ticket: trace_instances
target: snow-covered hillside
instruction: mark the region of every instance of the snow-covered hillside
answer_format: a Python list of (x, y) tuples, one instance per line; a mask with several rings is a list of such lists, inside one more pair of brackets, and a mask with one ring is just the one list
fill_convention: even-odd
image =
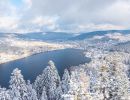
[[(41, 42), (16, 40), (14, 41), (6, 40), (6, 42), (10, 43), (12, 47), (14, 46), (18, 48), (10, 50), (19, 50), (20, 47), (23, 50), (29, 50), (36, 51), (32, 53), (34, 53), (38, 52), (43, 49), (46, 50), (50, 50), (73, 47), (74, 48), (83, 49), (84, 51), (84, 56), (89, 57), (91, 58), (91, 62), (87, 63), (77, 66), (73, 66), (69, 68), (64, 70), (64, 74), (61, 76), (59, 76), (58, 72), (55, 65), (53, 61), (49, 61), (47, 66), (39, 76), (37, 76), (34, 82), (30, 82), (29, 80), (24, 80), (24, 76), (21, 71), (17, 68), (12, 72), (9, 83), (10, 83), (9, 88), (0, 87), (0, 100), (130, 100), (130, 56), (129, 47), (130, 49), (129, 36), (128, 31), (124, 31), (127, 33), (125, 35), (123, 31), (118, 31), (118, 33), (114, 31), (110, 31), (107, 33), (102, 31), (100, 35), (99, 34), (94, 32), (93, 36), (86, 39), (81, 40), (83, 39), (73, 41), (71, 40), (54, 43), (50, 42), (49, 43)], [(1, 46), (5, 43), (1, 41)], [(48, 49), (45, 48), (50, 48)]]
[(14, 60), (22, 58), (35, 54), (47, 51), (57, 50), (59, 49), (72, 48), (73, 46), (68, 44), (62, 43), (64, 44), (60, 43), (56, 43), (39, 41), (33, 41), (20, 39), (12, 37), (6, 37), (4, 38), (0, 38), (1, 39), (0, 44), (0, 64), (3, 63)]

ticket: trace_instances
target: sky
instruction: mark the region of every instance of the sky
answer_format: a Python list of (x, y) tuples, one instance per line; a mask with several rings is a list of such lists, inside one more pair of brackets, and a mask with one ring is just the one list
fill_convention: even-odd
[(23, 33), (30, 32), (37, 32), (41, 31), (45, 32), (50, 31), (54, 31), (61, 32), (59, 31), (66, 32), (72, 32), (76, 33), (81, 32), (85, 32), (99, 30), (114, 30), (120, 29), (118, 30), (126, 29), (130, 29), (130, 0), (0, 0), (0, 32), (19, 32)]

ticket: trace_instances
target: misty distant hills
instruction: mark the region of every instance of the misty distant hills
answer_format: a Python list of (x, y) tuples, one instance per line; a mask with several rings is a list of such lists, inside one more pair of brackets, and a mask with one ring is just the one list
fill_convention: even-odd
[(96, 35), (101, 36), (102, 36), (109, 33), (119, 33), (126, 34), (130, 34), (130, 30), (108, 30), (104, 31), (95, 31), (91, 32), (83, 33), (77, 36), (71, 38), (70, 40), (82, 40), (86, 39), (91, 38)]
[(75, 35), (70, 33), (60, 32), (32, 32), (34, 33), (20, 34), (16, 34), (16, 37), (26, 39), (38, 40), (49, 41), (64, 41), (69, 39), (70, 38), (74, 37)]
[(32, 32), (30, 33), (0, 33), (0, 38), (3, 37), (14, 37), (19, 39), (30, 40), (36, 40), (39, 41), (37, 40), (42, 41), (65, 41), (69, 39), (74, 37), (75, 35), (76, 34), (61, 32)]
[(108, 30), (104, 31), (97, 31), (82, 33), (77, 33), (80, 35), (78, 35), (74, 33), (58, 32), (35, 32), (20, 34), (22, 33), (0, 33), (0, 37), (4, 37), (12, 35), (17, 38), (30, 40), (34, 40), (47, 41), (69, 41), (82, 40), (91, 38), (95, 36), (102, 36), (107, 34), (109, 33), (113, 34), (111, 33), (119, 33), (126, 34), (130, 34), (130, 30)]

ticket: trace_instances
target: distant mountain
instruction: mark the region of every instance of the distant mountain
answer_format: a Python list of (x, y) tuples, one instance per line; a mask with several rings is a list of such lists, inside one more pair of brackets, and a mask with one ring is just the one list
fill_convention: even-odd
[(130, 34), (130, 30), (107, 30), (105, 31), (95, 31), (91, 32), (83, 33), (77, 36), (70, 38), (70, 40), (83, 40), (89, 38), (91, 38), (96, 35), (101, 36), (102, 36), (109, 33), (116, 33), (116, 32), (124, 34)]
[(31, 32), (33, 33), (20, 34), (16, 34), (14, 35), (18, 38), (26, 39), (37, 40), (50, 41), (64, 41), (70, 39), (68, 38), (73, 38), (75, 35), (71, 33), (59, 32)]
[(33, 40), (48, 41), (63, 41), (72, 40), (70, 41), (78, 40), (82, 40), (94, 37), (95, 36), (102, 36), (109, 33), (119, 33), (126, 34), (130, 34), (130, 30), (107, 30), (105, 31), (96, 31), (83, 33), (79, 33), (79, 35), (73, 33), (59, 32), (35, 32), (20, 34), (22, 33), (0, 33), (0, 37), (4, 37), (9, 36), (11, 35), (21, 39)]
[(9, 37), (10, 36), (15, 37), (21, 39), (32, 40), (47, 41), (65, 41), (70, 39), (71, 38), (75, 37), (76, 35), (73, 33), (59, 32), (31, 32), (29, 33), (0, 33), (0, 38), (5, 37)]

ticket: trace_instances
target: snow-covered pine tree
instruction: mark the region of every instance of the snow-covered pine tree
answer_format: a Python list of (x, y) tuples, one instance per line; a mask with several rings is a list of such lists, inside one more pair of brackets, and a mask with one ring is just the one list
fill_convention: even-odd
[(62, 100), (63, 90), (62, 92), (61, 84), (56, 88), (55, 92), (56, 100)]
[(98, 71), (98, 77), (96, 77), (97, 79), (96, 83), (97, 81), (96, 85), (95, 83), (96, 91), (94, 97), (95, 100), (96, 98), (100, 100), (107, 100), (109, 95), (108, 92), (108, 86), (109, 80), (108, 76), (109, 78), (108, 74), (109, 70), (109, 65), (108, 64), (104, 64), (101, 66), (100, 67)]
[(5, 88), (1, 88), (0, 86), (0, 100), (12, 100), (11, 97), (10, 91)]
[(128, 97), (129, 81), (127, 75), (126, 76), (125, 66), (120, 60), (120, 62), (112, 60), (112, 57), (110, 62), (110, 60), (108, 60), (104, 59), (104, 60), (101, 65), (101, 66), (96, 68), (96, 69), (98, 73), (95, 85), (91, 88), (95, 88), (96, 92), (94, 93), (93, 98), (95, 99), (97, 98), (99, 100), (130, 100)]
[(63, 93), (66, 94), (68, 93), (69, 89), (70, 77), (69, 72), (66, 68), (64, 71), (64, 73), (62, 79), (61, 85)]
[(42, 95), (41, 96), (41, 100), (48, 100), (46, 92), (46, 88), (44, 86), (43, 88)]
[(38, 100), (37, 95), (35, 89), (32, 88), (32, 85), (28, 79), (27, 84), (28, 96), (29, 100)]
[(22, 75), (20, 70), (17, 68), (15, 69), (14, 69), (11, 75), (10, 85), (9, 86), (11, 90), (12, 95), (12, 99), (15, 100), (15, 99), (20, 100), (29, 100), (27, 86), (25, 80), (23, 79), (23, 75)]
[(107, 99), (112, 100), (130, 100), (130, 98), (128, 97), (130, 94), (128, 93), (129, 85), (130, 85), (129, 82), (127, 75), (126, 76), (125, 65), (123, 63), (119, 62), (115, 62), (113, 61), (110, 66), (109, 73), (109, 79), (108, 88), (109, 98)]
[(69, 91), (65, 94), (62, 95), (63, 100), (91, 100), (91, 97), (89, 93), (88, 94), (89, 82), (89, 77), (87, 76), (85, 71), (83, 70), (85, 69), (79, 68), (75, 68), (75, 70), (71, 71), (70, 79), (69, 86)]
[(33, 87), (36, 91), (38, 99), (40, 99), (43, 91), (43, 87), (45, 86), (44, 83), (44, 76), (43, 78), (44, 75), (43, 74), (38, 76), (37, 77), (33, 85)]
[(59, 88), (60, 82), (60, 77), (56, 68), (53, 61), (49, 61), (48, 64), (49, 64), (43, 71), (42, 75), (39, 75), (36, 79), (34, 83), (34, 87), (36, 90), (38, 97), (39, 99), (41, 97), (43, 89), (43, 87), (46, 87), (46, 92), (48, 99), (49, 100), (55, 100), (56, 98), (56, 92), (55, 92), (57, 88), (58, 86)]

